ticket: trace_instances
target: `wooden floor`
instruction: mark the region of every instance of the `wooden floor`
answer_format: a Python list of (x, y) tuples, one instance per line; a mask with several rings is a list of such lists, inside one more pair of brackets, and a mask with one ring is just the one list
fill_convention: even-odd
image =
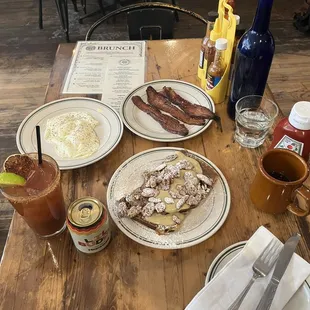
[[(55, 6), (53, 1), (44, 1), (44, 30), (38, 29), (38, 19), (37, 0), (2, 0), (0, 7), (0, 86), (1, 90), (0, 101), (0, 119), (7, 118), (13, 119), (8, 128), (0, 124), (0, 163), (9, 155), (17, 151), (16, 147), (12, 148), (7, 145), (14, 145), (16, 131), (23, 118), (43, 102), (45, 91), (54, 57), (58, 44), (65, 41)], [(269, 84), (276, 100), (286, 115), (296, 101), (309, 99), (310, 91), (310, 42), (309, 37), (295, 30), (292, 24), (292, 14), (303, 4), (303, 0), (283, 0), (275, 1), (270, 29), (276, 40), (276, 51), (269, 79)], [(203, 26), (189, 17), (180, 16), (181, 20), (175, 27), (175, 38), (202, 37), (205, 30)], [(83, 25), (79, 24), (78, 18), (82, 11), (79, 5), (79, 13), (74, 12), (70, 1), (69, 8), (71, 41), (83, 40), (90, 25), (98, 18), (86, 19)], [(115, 22), (104, 26), (100, 34), (100, 38), (108, 40), (127, 40), (126, 24), (124, 18), (120, 17)], [(217, 7), (217, 0), (178, 0), (179, 5), (206, 16), (207, 12)], [(0, 212), (0, 258), (4, 246), (12, 214), (12, 209), (8, 203), (3, 203)], [(257, 0), (237, 0), (237, 13), (241, 16), (241, 20), (246, 26), (250, 25), (256, 8)], [(88, 12), (97, 9), (96, 0), (88, 0)]]

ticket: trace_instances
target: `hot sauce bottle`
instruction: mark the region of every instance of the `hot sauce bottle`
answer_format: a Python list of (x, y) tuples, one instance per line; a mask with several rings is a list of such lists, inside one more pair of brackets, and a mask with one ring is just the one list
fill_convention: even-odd
[(226, 65), (224, 61), (224, 53), (227, 48), (227, 43), (228, 43), (227, 39), (223, 38), (219, 38), (221, 39), (217, 39), (215, 44), (216, 52), (214, 60), (210, 65), (208, 69), (207, 76), (207, 84), (206, 86), (207, 90), (213, 89), (220, 81), (225, 71), (226, 67)]
[(297, 153), (303, 157), (307, 161), (309, 160), (310, 146), (310, 102), (304, 101), (300, 101), (295, 104), (292, 109), (289, 116), (281, 120), (277, 125), (274, 131), (274, 137), (270, 148), (277, 148), (288, 149)]
[[(234, 12), (235, 8), (235, 0), (227, 0), (227, 4), (231, 6)], [(225, 18), (228, 19), (228, 9), (225, 8)]]
[(212, 31), (211, 30), (210, 38), (207, 43), (207, 45), (205, 49), (204, 60), (204, 77), (201, 81), (201, 86), (204, 90), (206, 88), (207, 76), (208, 69), (210, 65), (214, 60), (216, 50), (215, 45), (216, 40), (220, 38), (221, 36), (219, 19), (217, 19), (214, 25), (214, 27)]
[(207, 20), (208, 20), (206, 31), (206, 35), (205, 36), (202, 40), (200, 52), (200, 56), (198, 70), (198, 75), (199, 79), (203, 79), (205, 75), (204, 71), (205, 51), (207, 47), (207, 43), (210, 37), (210, 34), (213, 29), (215, 21), (218, 16), (218, 12), (213, 11), (209, 11), (211, 12), (208, 12), (208, 16)]

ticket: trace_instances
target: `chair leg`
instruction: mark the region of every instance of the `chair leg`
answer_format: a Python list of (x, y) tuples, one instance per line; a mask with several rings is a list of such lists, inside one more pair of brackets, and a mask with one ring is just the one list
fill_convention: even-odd
[(65, 17), (65, 28), (66, 40), (68, 42), (70, 42), (69, 33), (69, 19), (68, 8), (68, 4), (67, 0), (64, 0), (64, 9), (65, 15), (64, 13)]
[(67, 0), (55, 0), (56, 5), (58, 13), (60, 18), (61, 24), (64, 30), (66, 37), (66, 41), (69, 42), (70, 42), (69, 37), (69, 28), (68, 9), (68, 4)]
[[(179, 22), (179, 16), (177, 11), (175, 11), (175, 18), (176, 22)], [(174, 0), (172, 0), (172, 4), (176, 6), (176, 1)]]
[(86, 0), (81, 0), (81, 4), (84, 14), (86, 14), (87, 13), (86, 8)]
[(83, 24), (83, 20), (89, 17), (90, 17), (101, 14), (101, 10), (96, 10), (96, 11), (89, 13), (79, 18), (79, 23), (82, 24)]
[(43, 29), (43, 6), (42, 1), (44, 0), (39, 0), (39, 28), (42, 29)]
[[(112, 9), (113, 11), (118, 9), (121, 5), (120, 0), (114, 0), (114, 5), (112, 5)], [(116, 21), (116, 16), (113, 16), (113, 23), (117, 22)]]
[(82, 24), (83, 24), (83, 20), (89, 17), (90, 17), (101, 14), (105, 15), (106, 13), (105, 9), (103, 5), (102, 0), (97, 0), (98, 4), (100, 9), (90, 13), (86, 14), (86, 0), (81, 0), (81, 3), (84, 9), (84, 5), (85, 7), (84, 11), (85, 15), (79, 18), (79, 23)]
[(101, 12), (103, 15), (106, 15), (106, 12), (103, 5), (102, 0), (98, 0), (98, 4)]
[(74, 7), (74, 11), (77, 12), (78, 12), (77, 4), (77, 0), (72, 0), (72, 3)]
[[(97, 0), (98, 4), (100, 9), (96, 11), (89, 13), (79, 18), (79, 23), (82, 24), (84, 19), (86, 19), (86, 18), (101, 14), (102, 16), (106, 15), (107, 8), (109, 11), (112, 7), (112, 10), (116, 9), (120, 3), (120, 0), (114, 0), (114, 4), (104, 8), (102, 0)], [(86, 0), (80, 0), (83, 1), (86, 5)], [(107, 22), (108, 24), (108, 21)]]

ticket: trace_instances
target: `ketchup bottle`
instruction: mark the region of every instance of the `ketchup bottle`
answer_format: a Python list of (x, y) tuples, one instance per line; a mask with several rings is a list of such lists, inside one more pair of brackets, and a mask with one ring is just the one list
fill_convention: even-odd
[(309, 160), (310, 146), (310, 102), (304, 101), (300, 101), (295, 104), (292, 109), (289, 116), (281, 120), (277, 125), (274, 131), (274, 137), (270, 148), (279, 148), (292, 150), (300, 155), (307, 161)]

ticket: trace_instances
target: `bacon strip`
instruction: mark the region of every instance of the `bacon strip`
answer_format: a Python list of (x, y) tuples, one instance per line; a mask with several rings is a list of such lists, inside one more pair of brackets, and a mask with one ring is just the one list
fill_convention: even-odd
[(192, 103), (186, 100), (176, 93), (172, 88), (168, 87), (164, 87), (163, 90), (168, 99), (174, 104), (180, 107), (184, 112), (193, 117), (196, 117), (206, 119), (210, 119), (217, 120), (219, 117), (214, 113), (206, 107), (195, 104)]
[(158, 92), (151, 86), (149, 86), (146, 91), (148, 99), (148, 101), (150, 104), (158, 109), (168, 113), (172, 116), (178, 120), (191, 125), (197, 125), (201, 126), (205, 124), (205, 123), (204, 119), (200, 118), (196, 118), (192, 117), (184, 112), (184, 111), (175, 106), (162, 94)]
[(149, 115), (155, 120), (167, 131), (176, 134), (184, 136), (188, 135), (189, 131), (188, 130), (185, 126), (186, 125), (182, 124), (175, 119), (167, 115), (163, 114), (156, 108), (152, 106), (147, 104), (138, 96), (133, 96), (132, 99), (133, 103), (141, 110)]

